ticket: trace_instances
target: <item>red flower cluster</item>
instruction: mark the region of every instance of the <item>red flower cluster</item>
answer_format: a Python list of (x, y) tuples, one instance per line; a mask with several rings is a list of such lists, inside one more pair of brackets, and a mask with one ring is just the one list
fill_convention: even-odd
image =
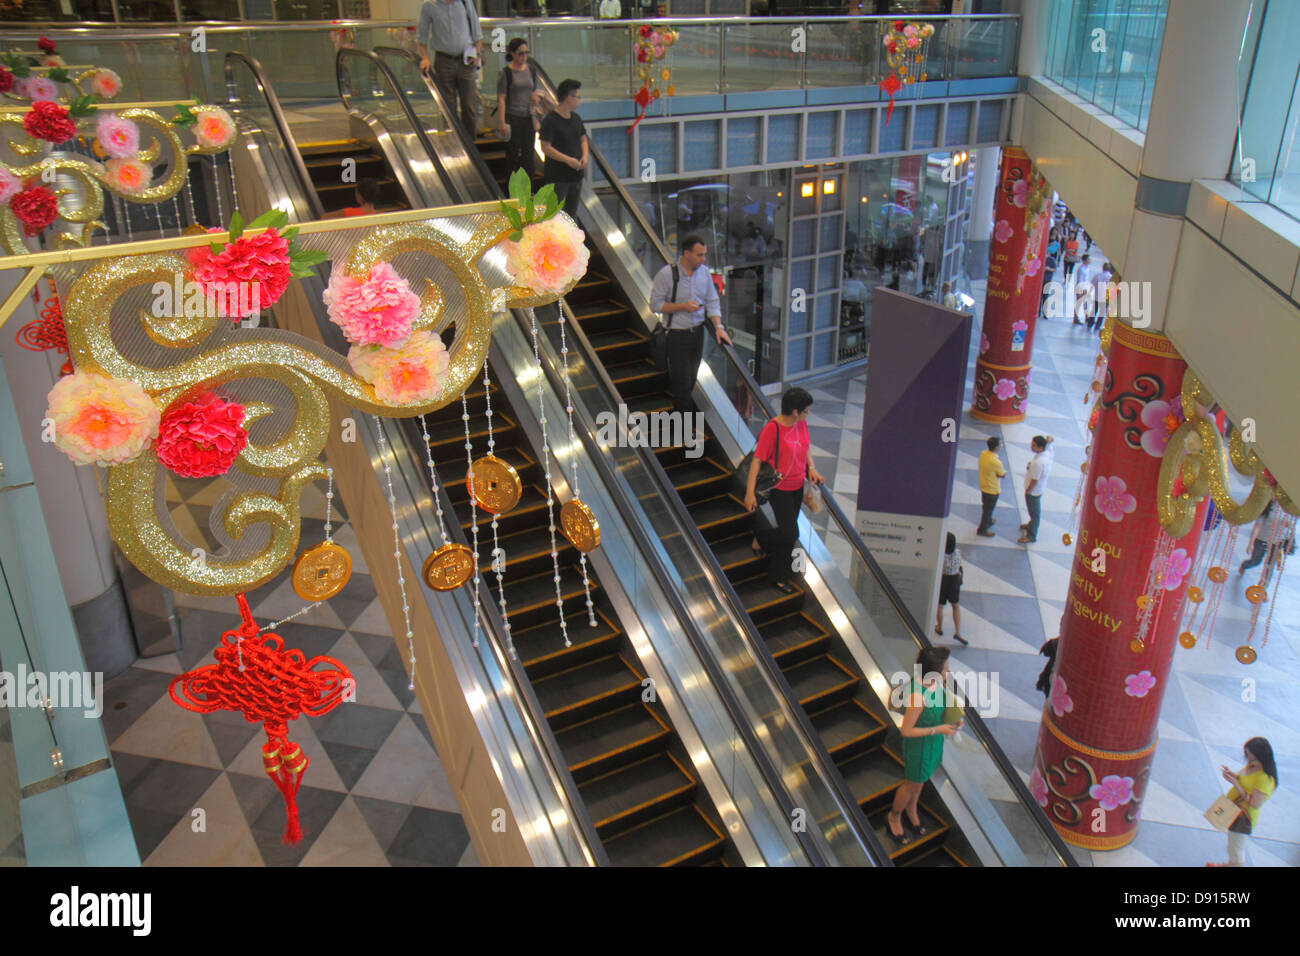
[(0, 93), (6, 93), (11, 91), (14, 83), (14, 75), (6, 68), (0, 66)]
[(226, 473), (247, 444), (248, 436), (242, 425), (246, 412), (242, 405), (225, 401), (209, 393), (198, 400), (188, 402), (168, 410), (161, 418), (155, 449), (159, 461), (177, 475), (189, 478), (213, 477)]
[(76, 135), (76, 126), (70, 119), (66, 108), (53, 102), (40, 101), (33, 104), (23, 122), (24, 130), (32, 137), (45, 140), (55, 144), (61, 144)]
[[(223, 311), (222, 298), (216, 294), (220, 288), (226, 288), (228, 283), (258, 283), (258, 307), (263, 308), (273, 305), (283, 294), (291, 277), (288, 241), (281, 237), (276, 229), (272, 228), (256, 236), (242, 236), (215, 255), (206, 250), (190, 258), (195, 263), (194, 278), (203, 287), (210, 301)], [(245, 315), (227, 315), (235, 322)], [(240, 302), (251, 302), (251, 298), (240, 297)]]
[(11, 199), (9, 205), (12, 212), (23, 225), (26, 235), (31, 236), (40, 232), (54, 222), (58, 215), (57, 200), (49, 190), (42, 186), (32, 186), (20, 192)]
[(48, 54), (53, 54), (56, 49), (56, 43), (47, 37), (41, 37), (37, 43), (39, 49)]
[(654, 30), (650, 25), (643, 25), (639, 27), (639, 36), (642, 38), (648, 38)]

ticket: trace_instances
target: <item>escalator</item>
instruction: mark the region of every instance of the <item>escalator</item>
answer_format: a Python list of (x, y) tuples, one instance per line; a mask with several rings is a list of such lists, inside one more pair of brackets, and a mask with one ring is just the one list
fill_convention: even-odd
[[(341, 139), (330, 141), (306, 142), (299, 145), (299, 150), (311, 179), (311, 183), (326, 213), (332, 213), (354, 204), (355, 184), (365, 178), (377, 179), (382, 191), (381, 199), (374, 205), (377, 213), (411, 208), (383, 155), (375, 145), (356, 139)], [(346, 182), (343, 176), (345, 160), (352, 160), (355, 164)]]

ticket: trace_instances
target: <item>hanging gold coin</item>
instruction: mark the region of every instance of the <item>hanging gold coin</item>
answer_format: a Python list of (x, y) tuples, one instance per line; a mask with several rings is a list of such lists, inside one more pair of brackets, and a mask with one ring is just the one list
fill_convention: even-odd
[(1235, 653), (1236, 659), (1243, 664), (1251, 664), (1256, 660), (1257, 656), (1255, 649), (1246, 644), (1238, 647)]
[(1179, 641), (1182, 647), (1189, 649), (1195, 646), (1197, 639), (1191, 632), (1182, 632), (1179, 637)]
[(1223, 567), (1213, 566), (1208, 569), (1207, 575), (1212, 582), (1217, 583), (1224, 583), (1227, 579), (1227, 572)]
[(1070, 546), (1072, 543), (1072, 536), (1068, 533), (1064, 533), (1062, 537), (1063, 544), (1066, 546)]
[(308, 601), (324, 601), (336, 595), (348, 584), (352, 570), (350, 555), (344, 548), (332, 542), (324, 542), (303, 552), (295, 562), (291, 577), (292, 587), (299, 597)]
[(449, 543), (437, 549), (425, 560), (422, 570), (422, 576), (427, 586), (440, 591), (451, 591), (463, 584), (473, 575), (474, 565), (473, 554), (468, 547), (455, 543)]
[(1145, 648), (1143, 642), (1135, 638), (1130, 643), (1130, 648), (1133, 653), (1138, 654), (1142, 653)]
[(575, 498), (565, 503), (561, 509), (561, 529), (566, 538), (580, 551), (589, 553), (600, 545), (600, 530), (599, 525), (591, 509), (580, 500)]
[(516, 471), (510, 464), (490, 454), (473, 462), (467, 475), (467, 486), (477, 505), (494, 514), (504, 514), (517, 506), (522, 494), (522, 483)]
[(1245, 588), (1245, 595), (1247, 599), (1251, 604), (1256, 605), (1263, 603), (1267, 598), (1267, 593), (1265, 587), (1258, 585), (1253, 585)]
[(1136, 599), (1136, 604), (1139, 609), (1143, 609), (1147, 606), (1149, 599), (1147, 595), (1143, 594), (1138, 596)]
[(1196, 586), (1190, 586), (1187, 590), (1186, 595), (1189, 601), (1198, 605), (1203, 600), (1204, 596), (1202, 589)]

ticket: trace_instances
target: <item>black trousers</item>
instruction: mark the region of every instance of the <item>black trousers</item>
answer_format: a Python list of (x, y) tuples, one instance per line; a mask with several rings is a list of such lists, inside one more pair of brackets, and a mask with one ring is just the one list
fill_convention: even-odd
[(527, 172), (531, 184), (534, 173), (534, 136), (533, 121), (530, 113), (522, 116), (509, 115), (507, 119), (510, 132), (510, 137), (507, 143), (508, 167), (511, 173), (521, 168)]
[(999, 497), (999, 493), (991, 493), (981, 492), (982, 502), (982, 513), (980, 522), (977, 531), (980, 532), (987, 531), (991, 526), (993, 519), (993, 513)]
[(670, 329), (667, 334), (667, 357), (669, 368), (670, 385), (674, 402), (674, 410), (686, 414), (694, 413), (695, 409), (692, 395), (704, 349), (705, 327), (703, 323), (691, 329)]
[(763, 549), (770, 557), (767, 578), (768, 584), (774, 584), (793, 578), (793, 549), (797, 540), (797, 520), (803, 496), (803, 486), (792, 490), (773, 489), (769, 498), (776, 521), (776, 528), (759, 530), (757, 536)]
[(556, 182), (552, 184), (557, 197), (561, 204), (561, 209), (577, 221), (578, 211), (580, 200), (581, 180), (565, 182)]

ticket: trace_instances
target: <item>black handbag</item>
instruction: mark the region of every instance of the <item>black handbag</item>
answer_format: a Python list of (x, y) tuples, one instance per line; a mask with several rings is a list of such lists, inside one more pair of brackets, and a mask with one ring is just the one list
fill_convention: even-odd
[[(755, 498), (759, 505), (767, 502), (776, 486), (783, 479), (783, 475), (771, 464), (760, 459), (759, 470), (755, 485)], [(749, 472), (756, 452), (751, 450), (736, 469), (735, 478), (740, 488), (741, 498), (747, 493)], [(776, 461), (779, 466), (779, 454), (781, 437), (779, 424), (777, 427)]]
[[(651, 359), (657, 371), (661, 373), (669, 372), (667, 351), (668, 329), (661, 318), (651, 333)], [(679, 283), (679, 268), (675, 263), (672, 267), (673, 283), (671, 295), (667, 301), (675, 302)]]

